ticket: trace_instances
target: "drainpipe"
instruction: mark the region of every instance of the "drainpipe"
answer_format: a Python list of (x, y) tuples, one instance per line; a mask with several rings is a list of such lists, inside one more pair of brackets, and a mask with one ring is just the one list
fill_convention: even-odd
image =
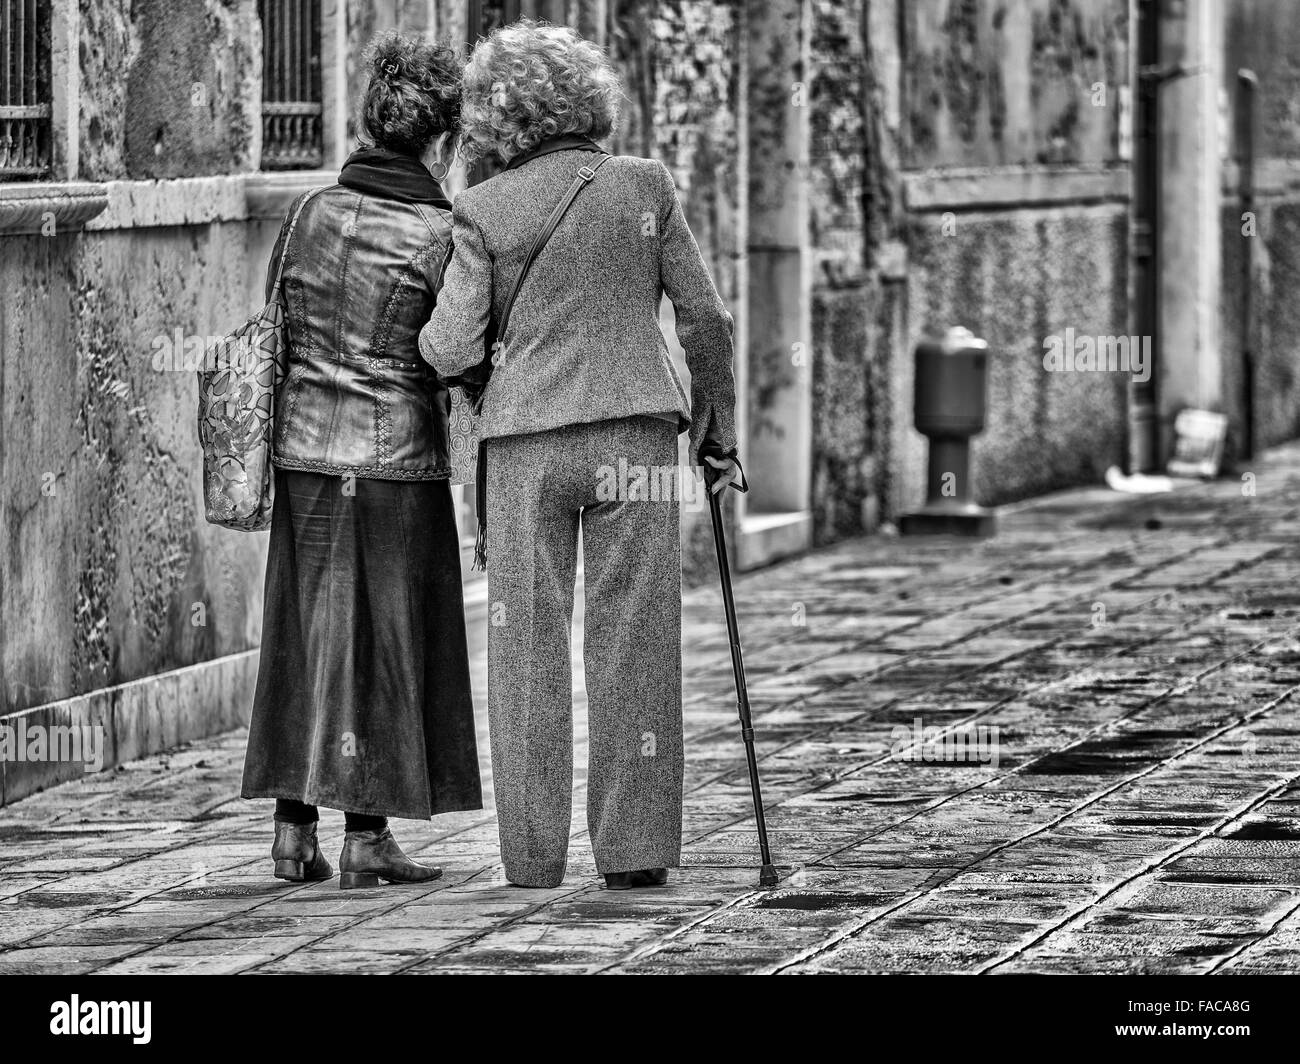
[(1160, 68), (1160, 14), (1157, 0), (1137, 0), (1137, 86), (1135, 94), (1134, 139), (1130, 216), (1131, 250), (1130, 254), (1132, 334), (1137, 337), (1151, 337), (1151, 367), (1147, 381), (1130, 380), (1127, 399), (1128, 443), (1128, 473), (1153, 473), (1159, 466), (1159, 440), (1156, 385), (1160, 363), (1158, 246), (1157, 231), (1160, 188), (1158, 135), (1159, 89), (1166, 75)]
[[(1240, 458), (1247, 459), (1254, 458), (1255, 442), (1255, 389), (1254, 372), (1255, 360), (1254, 343), (1255, 299), (1255, 244), (1258, 236), (1245, 239), (1242, 260), (1242, 301), (1240, 346), (1242, 365), (1241, 397), (1243, 422)], [(1243, 69), (1237, 73), (1240, 92), (1239, 188), (1241, 216), (1255, 212), (1255, 182), (1257, 102), (1259, 81), (1253, 70)]]

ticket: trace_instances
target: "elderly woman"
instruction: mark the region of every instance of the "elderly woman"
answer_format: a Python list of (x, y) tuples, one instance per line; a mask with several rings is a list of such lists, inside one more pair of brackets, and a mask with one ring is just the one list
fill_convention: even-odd
[(434, 174), (444, 175), (460, 116), (460, 61), (451, 49), (392, 33), (377, 39), (364, 58), (370, 75), (359, 115), (368, 145), (348, 158), (337, 183), (307, 199), (289, 240), (287, 220), (271, 259), (268, 290), (283, 256), (290, 370), (277, 398), (274, 448), (275, 496), (266, 581), (262, 650), (242, 790), (244, 798), (275, 798), (274, 875), (292, 881), (327, 879), (333, 872), (316, 842), (319, 804), (346, 812), (340, 884), (344, 888), (435, 879), (441, 871), (407, 859), (388, 828), (387, 816), (427, 820), (432, 814), (482, 807), (462, 601), (459, 542), (449, 484), (448, 391), (418, 355), (417, 336), (430, 314), (451, 233), (450, 206)]
[[(455, 377), (481, 361), (490, 322), (496, 322), (535, 238), (585, 166), (595, 172), (546, 242), (518, 294), (483, 396), (479, 429), (486, 442), (486, 552), (493, 623), (489, 630), (489, 713), (495, 793), (506, 876), (519, 886), (552, 887), (563, 881), (567, 861), (572, 783), (572, 678), (569, 640), (580, 529), (585, 569), (585, 661), (589, 711), (588, 818), (596, 865), (612, 889), (662, 884), (679, 861), (682, 819), (681, 595), (678, 498), (658, 492), (610, 499), (600, 471), (625, 463), (661, 473), (678, 465), (677, 435), (689, 428), (692, 457), (711, 451), (717, 489), (736, 482), (732, 324), (684, 219), (668, 169), (655, 160), (603, 156), (596, 142), (612, 133), (617, 116), (618, 80), (603, 52), (568, 29), (524, 21), (496, 31), (477, 46), (465, 73), (462, 143), (469, 157), (495, 156), (505, 171), (458, 196), (454, 209), (454, 248), (437, 306), (419, 341), (422, 354), (443, 376)], [(693, 386), (689, 404), (658, 324), (662, 295), (672, 300)]]

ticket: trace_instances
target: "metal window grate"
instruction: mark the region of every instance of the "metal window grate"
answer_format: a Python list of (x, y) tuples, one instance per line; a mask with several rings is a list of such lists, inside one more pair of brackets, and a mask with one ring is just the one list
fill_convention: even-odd
[(321, 0), (260, 0), (259, 6), (263, 35), (262, 169), (307, 169), (321, 167), (324, 161), (323, 140), (321, 61)]
[(0, 181), (48, 177), (50, 170), (51, 134), (49, 0), (0, 0)]

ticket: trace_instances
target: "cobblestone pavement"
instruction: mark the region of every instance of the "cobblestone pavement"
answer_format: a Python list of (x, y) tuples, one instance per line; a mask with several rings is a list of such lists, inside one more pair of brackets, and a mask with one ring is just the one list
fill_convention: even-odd
[[(447, 868), (434, 886), (340, 892), (336, 884), (284, 885), (269, 876), (269, 805), (236, 798), (245, 736), (239, 732), (71, 783), (0, 811), (0, 972), (126, 973), (449, 972), (1130, 972), (1233, 973), (1300, 970), (1300, 601), (1297, 597), (1300, 447), (1288, 446), (1255, 464), (1253, 488), (1233, 478), (1143, 500), (1093, 490), (1057, 496), (1004, 515), (997, 538), (984, 544), (867, 538), (739, 579), (737, 588), (775, 857), (787, 876), (776, 891), (757, 891), (756, 848), (718, 593), (708, 588), (688, 595), (685, 624), (688, 749), (685, 864), (666, 889), (609, 894), (593, 873), (577, 779), (572, 865), (560, 889), (524, 892), (503, 882), (491, 812), (395, 825), (408, 849)], [(321, 833), (332, 858), (341, 844), (341, 816), (327, 813)], [(476, 614), (475, 676), (483, 700), (482, 617)]]

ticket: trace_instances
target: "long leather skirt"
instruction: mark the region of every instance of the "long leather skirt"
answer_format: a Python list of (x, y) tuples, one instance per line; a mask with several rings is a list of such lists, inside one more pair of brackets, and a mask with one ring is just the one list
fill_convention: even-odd
[(415, 819), (482, 806), (463, 607), (459, 544), (449, 484), (445, 481), (398, 482), (278, 470), (265, 589), (262, 649), (242, 787), (244, 798), (287, 798), (347, 811)]

